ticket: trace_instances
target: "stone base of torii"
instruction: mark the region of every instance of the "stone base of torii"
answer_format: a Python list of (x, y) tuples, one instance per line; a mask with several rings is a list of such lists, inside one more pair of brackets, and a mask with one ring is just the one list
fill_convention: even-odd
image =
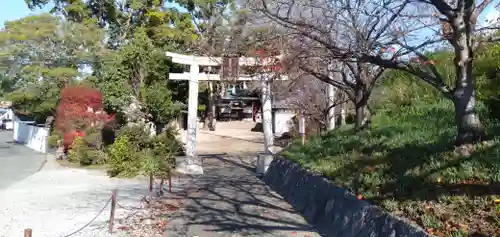
[[(200, 66), (209, 67), (219, 67), (222, 63), (222, 58), (218, 57), (209, 57), (185, 55), (170, 52), (166, 52), (166, 56), (171, 58), (172, 62), (190, 66), (190, 73), (169, 73), (169, 80), (189, 80), (188, 119), (186, 145), (185, 149), (186, 153), (186, 157), (178, 157), (176, 161), (176, 171), (180, 173), (189, 174), (203, 174), (203, 166), (202, 159), (196, 155), (196, 140), (198, 124), (197, 112), (198, 106), (199, 81), (221, 81), (221, 76), (218, 74), (200, 73)], [(260, 81), (262, 88), (261, 102), (262, 104), (262, 120), (264, 139), (263, 155), (259, 158), (259, 162), (266, 167), (272, 158), (273, 152), (272, 111), (270, 81), (273, 74), (269, 73), (261, 73), (251, 76), (242, 75), (235, 79), (238, 81)], [(238, 62), (239, 66), (265, 66), (265, 62), (271, 60), (265, 60), (248, 57), (239, 57)], [(261, 173), (265, 172), (265, 168), (258, 168), (256, 172)], [(287, 76), (280, 76), (277, 80), (287, 80)], [(280, 57), (278, 56), (272, 58), (275, 59)]]

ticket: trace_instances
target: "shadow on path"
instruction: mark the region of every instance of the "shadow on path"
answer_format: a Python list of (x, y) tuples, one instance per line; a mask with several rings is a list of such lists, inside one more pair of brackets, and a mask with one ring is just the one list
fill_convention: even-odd
[(273, 192), (260, 180), (255, 175), (254, 170), (255, 156), (251, 157), (220, 155), (204, 156), (204, 164), (205, 174), (197, 178), (188, 186), (182, 196), (175, 197), (184, 203), (183, 209), (172, 216), (168, 227), (165, 236), (201, 236), (205, 237), (242, 236), (319, 236), (305, 220), (287, 203), (278, 195)]

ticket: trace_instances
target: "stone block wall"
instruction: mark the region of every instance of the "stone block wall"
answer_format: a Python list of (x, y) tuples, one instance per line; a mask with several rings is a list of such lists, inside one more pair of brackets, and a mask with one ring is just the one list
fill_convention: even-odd
[(344, 189), (334, 185), (325, 178), (321, 176), (315, 175), (302, 168), (297, 164), (289, 160), (279, 157), (275, 157), (263, 177), (263, 180), (275, 191), (282, 196), (313, 225), (322, 236), (335, 237), (431, 237), (419, 228), (412, 225), (385, 212), (378, 207), (370, 204), (363, 200), (358, 200), (355, 196)]

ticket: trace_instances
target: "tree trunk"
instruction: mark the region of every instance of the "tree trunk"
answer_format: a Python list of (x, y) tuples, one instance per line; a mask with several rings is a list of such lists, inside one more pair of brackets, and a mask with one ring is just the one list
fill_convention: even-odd
[(356, 106), (355, 119), (355, 129), (358, 131), (364, 130), (370, 128), (371, 120), (371, 112), (367, 105), (368, 104), (357, 104)]
[(336, 89), (333, 85), (329, 84), (328, 83), (327, 90), (327, 97), (328, 101), (327, 105), (329, 109), (328, 112), (327, 119), (328, 123), (327, 130), (330, 131), (335, 129), (336, 125), (335, 110), (335, 106), (334, 106), (336, 102), (335, 97), (336, 99)]
[(455, 115), (457, 130), (456, 145), (460, 145), (479, 141), (483, 139), (485, 135), (483, 126), (477, 114), (475, 100), (475, 91), (472, 72), (473, 62), (473, 42), (471, 30), (471, 24), (466, 22), (463, 18), (457, 18), (454, 23), (455, 41), (453, 43), (455, 50), (455, 60), (454, 62), (456, 70), (456, 87), (453, 95), (453, 99), (455, 107)]
[(355, 129), (356, 131), (360, 131), (366, 129), (370, 127), (371, 119), (371, 112), (367, 105), (368, 103), (368, 97), (362, 88), (358, 88), (356, 89), (355, 98)]
[(160, 182), (160, 188), (159, 195), (162, 196), (164, 195), (164, 186), (165, 178), (166, 177), (162, 176)]
[[(346, 112), (347, 102), (345, 102), (341, 104), (340, 113), (341, 120), (341, 124), (343, 127), (346, 123)], [(342, 100), (345, 100), (346, 96), (345, 97), (345, 92), (343, 92)]]

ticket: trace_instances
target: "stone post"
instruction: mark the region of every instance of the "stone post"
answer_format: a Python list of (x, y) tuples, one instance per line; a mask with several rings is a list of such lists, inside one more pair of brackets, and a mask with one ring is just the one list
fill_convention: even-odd
[(264, 153), (269, 155), (273, 155), (273, 144), (274, 142), (272, 130), (272, 103), (271, 96), (270, 83), (267, 77), (264, 77), (262, 81), (262, 93), (261, 97), (262, 107), (262, 121), (264, 137)]
[(345, 125), (346, 123), (346, 113), (345, 108), (347, 107), (347, 103), (343, 103), (341, 106), (340, 117), (341, 115), (341, 125)]
[(301, 136), (302, 144), (305, 145), (306, 141), (306, 118), (305, 111), (301, 111), (299, 114), (299, 132)]
[(198, 81), (199, 65), (190, 65), (190, 73), (188, 103), (188, 135), (187, 144), (186, 155), (190, 157), (194, 157), (196, 152), (196, 139), (197, 123), (198, 93)]
[(272, 130), (272, 107), (271, 92), (270, 83), (267, 75), (262, 75), (262, 93), (261, 97), (262, 109), (262, 122), (264, 137), (264, 155), (259, 155), (257, 165), (257, 175), (263, 175), (266, 171), (270, 164), (273, 159), (273, 142), (274, 142)]
[[(336, 125), (335, 114), (335, 107), (334, 107), (336, 95), (336, 89), (333, 85), (329, 84), (327, 86), (327, 101), (328, 101), (327, 105), (329, 109), (328, 112), (328, 130), (331, 131), (331, 130), (335, 129)], [(338, 73), (336, 71), (335, 73), (336, 66), (333, 62), (328, 65), (328, 75), (330, 79), (335, 80)]]
[(209, 88), (209, 112), (210, 114), (208, 123), (209, 125), (209, 130), (214, 131), (215, 131), (216, 121), (216, 95), (215, 97), (213, 82), (211, 81), (208, 82)]

